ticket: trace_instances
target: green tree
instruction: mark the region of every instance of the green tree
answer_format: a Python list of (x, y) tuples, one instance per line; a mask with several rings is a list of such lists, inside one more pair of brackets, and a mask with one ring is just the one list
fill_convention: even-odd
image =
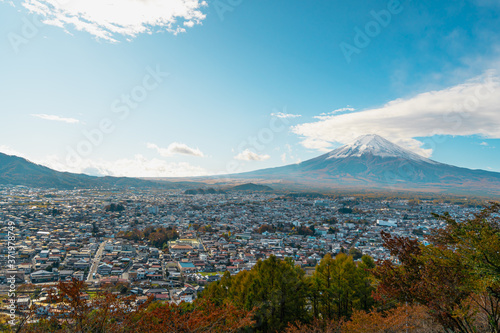
[(306, 320), (307, 316), (306, 305), (306, 299), (307, 285), (304, 277), (305, 273), (300, 267), (295, 266), (291, 259), (281, 260), (272, 255), (264, 261), (260, 261), (249, 271), (243, 271), (234, 276), (227, 273), (222, 277), (221, 281), (211, 284), (203, 294), (203, 296), (216, 304), (233, 303), (241, 308), (253, 310), (255, 308), (255, 328), (267, 332), (280, 331), (290, 323), (299, 320)]
[(334, 259), (329, 253), (324, 257), (317, 266), (313, 275), (309, 280), (309, 298), (314, 317), (328, 320), (346, 318), (352, 314), (354, 308), (364, 309), (369, 310), (374, 302), (371, 294), (373, 290), (371, 270), (375, 265), (372, 258), (365, 255), (357, 267), (352, 257), (340, 252)]
[(361, 259), (361, 258), (363, 255), (362, 251), (354, 247), (353, 247), (349, 249), (349, 255), (353, 257), (354, 261), (355, 260)]
[(363, 255), (360, 262), (358, 263), (357, 268), (355, 292), (355, 297), (357, 300), (355, 307), (360, 310), (370, 311), (375, 303), (372, 295), (375, 289), (374, 284), (374, 278), (372, 272), (376, 265), (372, 257), (367, 255)]

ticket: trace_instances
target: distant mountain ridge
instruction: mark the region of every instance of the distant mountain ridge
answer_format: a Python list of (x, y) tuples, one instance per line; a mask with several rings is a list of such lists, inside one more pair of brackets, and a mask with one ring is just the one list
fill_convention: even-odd
[(96, 177), (83, 174), (77, 174), (66, 172), (61, 172), (53, 170), (44, 166), (33, 163), (23, 158), (0, 153), (0, 185), (20, 185), (38, 188), (52, 188), (67, 189), (80, 188), (111, 187), (115, 186), (122, 187), (165, 187), (169, 185), (166, 181), (161, 183), (134, 178), (118, 177)]

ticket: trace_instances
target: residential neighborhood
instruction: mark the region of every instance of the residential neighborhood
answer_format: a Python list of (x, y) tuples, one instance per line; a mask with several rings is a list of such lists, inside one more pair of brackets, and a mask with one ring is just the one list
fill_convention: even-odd
[[(16, 285), (28, 284), (43, 285), (75, 279), (88, 282), (95, 290), (110, 289), (119, 293), (134, 294), (144, 297), (153, 296), (157, 300), (176, 303), (193, 301), (206, 285), (221, 278), (224, 273), (235, 274), (243, 270), (250, 270), (258, 261), (273, 255), (279, 258), (290, 258), (308, 273), (312, 273), (316, 265), (326, 253), (336, 254), (340, 252), (350, 253), (357, 260), (365, 253), (377, 260), (393, 259), (382, 246), (381, 231), (422, 240), (429, 231), (442, 226), (443, 222), (433, 215), (448, 213), (459, 220), (470, 217), (480, 209), (473, 204), (457, 204), (438, 202), (434, 200), (393, 200), (373, 198), (362, 199), (346, 196), (307, 195), (290, 193), (241, 191), (189, 194), (182, 190), (146, 191), (132, 188), (125, 190), (42, 190), (19, 186), (2, 186), (0, 190), (0, 205), (2, 266), (0, 281), (3, 294), (7, 291), (6, 283), (9, 277), (15, 276)], [(15, 265), (9, 257), (8, 242), (15, 245)], [(33, 302), (43, 302), (43, 298), (33, 298)], [(19, 298), (19, 304), (27, 302), (26, 298)]]

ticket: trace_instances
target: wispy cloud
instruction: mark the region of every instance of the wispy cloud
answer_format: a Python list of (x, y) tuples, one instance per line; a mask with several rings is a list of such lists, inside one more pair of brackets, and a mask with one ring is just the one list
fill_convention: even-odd
[(480, 145), (483, 146), (488, 146), (490, 145), (486, 142), (481, 142)]
[(32, 12), (39, 14), (45, 17), (44, 23), (66, 29), (73, 27), (79, 31), (85, 31), (100, 39), (116, 42), (119, 35), (131, 38), (143, 33), (151, 34), (163, 30), (175, 34), (186, 31), (186, 29), (202, 23), (206, 16), (201, 9), (207, 6), (207, 2), (202, 0), (105, 0), (73, 0), (69, 1), (53, 0), (23, 0), (23, 6)]
[(276, 113), (271, 113), (271, 116), (283, 119), (294, 118), (302, 117), (301, 116), (301, 115), (285, 113), (283, 112), (280, 112)]
[(147, 143), (147, 148), (156, 150), (161, 156), (165, 157), (169, 157), (178, 154), (185, 155), (189, 155), (199, 157), (204, 157), (204, 154), (197, 148), (192, 148), (187, 145), (182, 143), (175, 142), (171, 144), (166, 148), (162, 148), (155, 144), (151, 143)]
[(0, 0), (0, 2), (4, 2), (8, 4), (13, 7), (15, 7), (15, 3), (14, 5), (13, 1), (9, 0)]
[(51, 121), (55, 121), (67, 123), (72, 124), (80, 123), (80, 120), (73, 118), (66, 118), (55, 115), (41, 114), (31, 114), (31, 116), (42, 119)]
[(500, 138), (500, 86), (497, 74), (490, 70), (484, 75), (464, 83), (445, 89), (420, 94), (410, 98), (394, 100), (381, 107), (357, 112), (330, 116), (315, 122), (298, 125), (292, 128), (293, 132), (303, 137), (302, 145), (311, 149), (326, 150), (333, 143), (348, 143), (360, 135), (375, 133), (383, 136), (415, 152), (427, 157), (432, 154), (432, 149), (423, 149), (423, 143), (413, 138), (420, 137), (430, 137), (436, 135), (452, 135), (456, 136), (479, 135), (488, 138)]
[(356, 109), (349, 106), (343, 108), (337, 109), (331, 112), (331, 114), (339, 113), (344, 112), (351, 112), (356, 110)]
[(235, 159), (245, 161), (262, 161), (267, 160), (271, 157), (270, 156), (265, 154), (260, 155), (254, 152), (249, 149), (246, 149), (234, 157)]
[(356, 109), (349, 106), (343, 108), (337, 109), (328, 113), (323, 113), (318, 116), (313, 117), (316, 119), (324, 120), (328, 119), (337, 114), (351, 112), (355, 111)]

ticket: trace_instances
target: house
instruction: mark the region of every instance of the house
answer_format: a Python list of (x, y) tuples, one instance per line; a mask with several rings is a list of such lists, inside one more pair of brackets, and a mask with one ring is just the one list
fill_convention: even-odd
[(80, 281), (84, 281), (85, 279), (85, 275), (83, 271), (76, 271), (78, 272), (74, 272), (73, 275), (74, 278)]
[(62, 270), (60, 271), (59, 272), (59, 276), (61, 280), (66, 280), (68, 278), (72, 279), (74, 272), (73, 270)]
[(101, 275), (110, 275), (113, 268), (114, 267), (108, 264), (100, 264), (97, 269), (97, 273)]
[(196, 268), (194, 264), (190, 262), (178, 262), (178, 267), (179, 271), (183, 272), (196, 271)]
[(193, 247), (189, 245), (174, 245), (169, 248), (170, 252), (174, 254), (177, 253), (183, 253), (181, 254), (187, 253), (193, 250)]
[(99, 284), (98, 282), (99, 287), (108, 286), (112, 286), (121, 285), (130, 286), (130, 282), (128, 280), (122, 279), (116, 276), (113, 276), (105, 278), (99, 280)]
[(17, 299), (17, 309), (20, 310), (27, 310), (30, 308), (31, 302), (31, 298), (28, 296), (19, 296)]
[(44, 270), (40, 270), (30, 274), (31, 282), (34, 283), (38, 283), (49, 282), (58, 281), (59, 277), (59, 274), (55, 272), (51, 272)]
[(84, 270), (90, 266), (90, 262), (84, 259), (81, 259), (74, 263), (73, 267), (78, 270), (82, 269)]

